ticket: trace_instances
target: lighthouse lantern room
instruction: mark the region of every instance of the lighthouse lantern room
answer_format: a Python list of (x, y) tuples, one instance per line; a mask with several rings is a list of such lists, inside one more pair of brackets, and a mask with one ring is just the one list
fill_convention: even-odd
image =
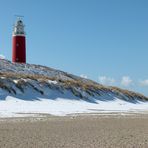
[(26, 63), (26, 39), (25, 35), (24, 26), (22, 19), (20, 17), (18, 18), (17, 19), (13, 29), (12, 44), (12, 62), (19, 63)]

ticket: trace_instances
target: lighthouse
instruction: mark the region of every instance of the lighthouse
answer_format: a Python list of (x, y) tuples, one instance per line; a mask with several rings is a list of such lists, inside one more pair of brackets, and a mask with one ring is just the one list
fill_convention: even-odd
[(24, 28), (24, 24), (21, 18), (17, 18), (17, 19), (14, 25), (12, 39), (12, 62), (17, 63), (22, 63), (22, 64), (24, 63), (25, 65), (26, 61), (26, 38)]

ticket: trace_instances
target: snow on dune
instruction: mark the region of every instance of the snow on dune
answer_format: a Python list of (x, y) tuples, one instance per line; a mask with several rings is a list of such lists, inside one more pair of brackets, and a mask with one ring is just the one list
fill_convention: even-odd
[(0, 117), (16, 117), (33, 116), (39, 114), (48, 114), (60, 116), (63, 116), (71, 114), (88, 113), (109, 113), (116, 112), (114, 113), (133, 112), (143, 112), (148, 113), (148, 97), (146, 97), (141, 94), (126, 90), (121, 89), (116, 87), (107, 87), (99, 84), (91, 80), (86, 79), (54, 69), (43, 66), (30, 64), (20, 64), (12, 63), (6, 60), (1, 60), (0, 65)]
[(0, 102), (0, 117), (20, 117), (25, 115), (26, 117), (28, 113), (28, 117), (29, 116), (32, 114), (49, 114), (59, 116), (64, 116), (69, 114), (86, 113), (108, 113), (115, 112), (113, 113), (131, 112), (148, 111), (148, 103), (138, 102), (138, 104), (131, 103), (118, 99), (113, 100), (115, 101), (108, 101), (106, 102), (97, 100), (97, 102), (95, 103), (87, 102), (83, 100), (73, 100), (62, 98), (57, 98), (56, 100), (39, 98), (39, 100), (31, 101), (21, 100), (17, 98), (11, 96), (7, 96), (6, 99), (6, 100)]

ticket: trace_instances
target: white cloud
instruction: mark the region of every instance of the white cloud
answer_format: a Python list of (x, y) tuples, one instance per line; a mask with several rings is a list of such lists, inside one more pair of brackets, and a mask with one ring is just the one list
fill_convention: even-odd
[(129, 76), (123, 76), (121, 80), (121, 85), (127, 87), (131, 85), (133, 81)]
[(115, 79), (109, 77), (103, 76), (101, 76), (98, 78), (99, 82), (100, 83), (106, 85), (113, 85), (115, 83)]
[(80, 77), (83, 78), (87, 79), (88, 78), (87, 75), (81, 74)]
[(5, 56), (1, 54), (0, 55), (0, 59), (5, 59)]
[(148, 86), (148, 79), (140, 81), (140, 85), (143, 86)]

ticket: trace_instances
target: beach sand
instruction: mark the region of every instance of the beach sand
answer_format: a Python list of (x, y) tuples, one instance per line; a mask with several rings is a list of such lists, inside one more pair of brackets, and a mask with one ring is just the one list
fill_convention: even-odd
[(148, 148), (148, 115), (132, 115), (128, 116), (114, 115), (107, 116), (109, 115), (80, 115), (82, 116), (77, 116), (57, 117), (49, 116), (42, 118), (34, 118), (32, 117), (28, 118), (24, 118), (0, 119), (0, 147), (3, 148)]

